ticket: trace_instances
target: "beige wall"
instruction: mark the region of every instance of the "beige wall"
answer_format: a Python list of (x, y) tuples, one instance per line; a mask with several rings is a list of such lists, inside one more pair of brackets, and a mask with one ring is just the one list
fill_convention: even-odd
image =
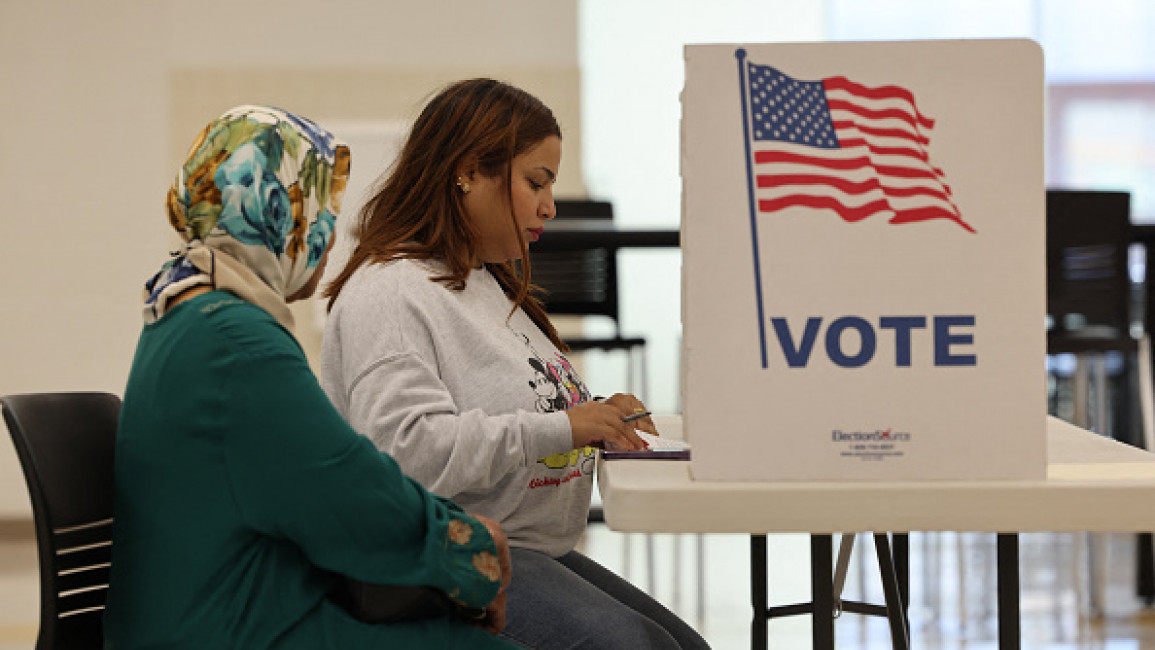
[[(56, 390), (103, 390), (121, 394), (140, 325), (139, 289), (174, 243), (162, 213), (162, 198), (181, 157), (197, 131), (229, 106), (240, 103), (272, 103), (319, 120), (411, 120), (429, 93), (452, 79), (482, 75), (504, 79), (535, 93), (555, 109), (566, 135), (566, 163), (558, 193), (581, 195), (577, 1), (491, 0), (484, 2), (407, 0), (306, 2), (299, 0), (210, 0), (192, 4), (170, 0), (44, 0), (37, 2), (0, 1), (0, 263), (0, 394)], [(22, 477), (9, 443), (0, 443), (0, 518), (26, 516), (29, 509)], [(304, 323), (306, 347), (314, 354), (317, 332)]]

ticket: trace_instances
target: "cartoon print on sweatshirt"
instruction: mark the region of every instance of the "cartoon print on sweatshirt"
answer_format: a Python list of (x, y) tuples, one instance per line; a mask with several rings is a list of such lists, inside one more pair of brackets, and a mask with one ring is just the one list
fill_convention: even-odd
[(556, 359), (560, 370), (559, 376), (563, 386), (567, 403), (572, 406), (573, 405), (587, 401), (593, 397), (578, 376), (576, 371), (567, 359), (563, 356), (559, 355)]
[(559, 469), (570, 466), (577, 465), (587, 459), (592, 459), (596, 451), (594, 447), (588, 446), (562, 453), (552, 455), (538, 460), (541, 463), (552, 469)]
[(563, 410), (567, 407), (566, 401), (562, 395), (558, 383), (552, 379), (550, 370), (538, 358), (529, 358), (528, 362), (534, 371), (534, 377), (528, 383), (537, 396), (535, 407), (538, 412), (545, 413)]
[(593, 397), (584, 385), (571, 363), (562, 355), (556, 353), (553, 360), (545, 360), (532, 345), (525, 334), (514, 332), (526, 346), (531, 354), (527, 361), (533, 373), (532, 379), (528, 381), (528, 386), (536, 394), (535, 407), (538, 412), (546, 413), (566, 409), (589, 400)]
[[(593, 398), (572, 365), (564, 356), (557, 353), (552, 361), (544, 360), (524, 333), (513, 332), (529, 349), (532, 356), (526, 358), (534, 376), (527, 383), (535, 395), (535, 410), (544, 413), (564, 410)], [(574, 467), (565, 476), (558, 478), (553, 477), (535, 478), (529, 484), (530, 489), (551, 486), (557, 486), (584, 475), (592, 474), (595, 455), (594, 447), (588, 446), (549, 456), (536, 460), (550, 469), (559, 470)]]

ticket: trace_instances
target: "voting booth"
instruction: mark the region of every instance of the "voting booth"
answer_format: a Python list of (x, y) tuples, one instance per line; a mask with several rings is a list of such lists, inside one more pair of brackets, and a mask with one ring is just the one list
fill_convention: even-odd
[(1027, 39), (958, 41), (701, 45), (686, 46), (686, 81), (682, 97), (684, 422), (693, 451), (690, 469), (695, 480), (903, 479), (1040, 479), (1045, 477), (1045, 236), (1043, 160), (1043, 64), (1040, 46)]

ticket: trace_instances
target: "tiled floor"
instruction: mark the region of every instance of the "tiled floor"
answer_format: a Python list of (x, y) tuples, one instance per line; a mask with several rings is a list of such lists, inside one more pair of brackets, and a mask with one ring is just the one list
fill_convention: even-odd
[[(1095, 535), (1025, 534), (1020, 539), (1022, 648), (1056, 650), (1155, 650), (1155, 615), (1135, 596), (1134, 534)], [(586, 551), (642, 587), (651, 588), (649, 568), (644, 558), (647, 544), (655, 550), (653, 594), (697, 627), (717, 650), (749, 648), (750, 623), (748, 541), (743, 536), (704, 535), (704, 605), (697, 594), (696, 536), (655, 536), (648, 542), (644, 535), (625, 535), (594, 527), (587, 536)], [(994, 535), (973, 533), (915, 534), (911, 534), (911, 647), (920, 650), (997, 649)], [(771, 605), (809, 601), (809, 540), (807, 535), (778, 535), (769, 537)], [(883, 618), (845, 614), (836, 621), (837, 647), (841, 650), (889, 649), (889, 629)], [(869, 535), (858, 538), (847, 581), (845, 598), (882, 603), (881, 588)], [(771, 621), (769, 639), (771, 648), (810, 649), (809, 616)], [(1102, 595), (1097, 616), (1090, 615), (1089, 586), (1093, 572), (1099, 572)], [(1087, 560), (1092, 554), (1098, 559), (1092, 564)]]
[[(1020, 545), (1021, 565), (1023, 648), (1045, 650), (1155, 650), (1155, 613), (1145, 609), (1134, 593), (1134, 535), (1098, 535), (1089, 548), (1086, 535), (1023, 534)], [(736, 650), (749, 647), (748, 543), (746, 537), (726, 535), (643, 536), (615, 533), (595, 524), (584, 541), (584, 551), (649, 591), (701, 630), (716, 650)], [(997, 648), (993, 586), (995, 578), (993, 536), (973, 533), (911, 534), (911, 597), (912, 647), (918, 650), (983, 650)], [(36, 638), (38, 607), (36, 555), (32, 541), (10, 533), (0, 540), (0, 650), (31, 650)], [(806, 535), (776, 535), (769, 538), (772, 604), (809, 600), (809, 541)], [(872, 650), (890, 647), (885, 620), (846, 613), (835, 622), (839, 650)], [(867, 538), (859, 538), (844, 594), (850, 599), (882, 602), (873, 551)], [(771, 622), (770, 648), (804, 650), (810, 647), (808, 616)], [(1093, 549), (1104, 577), (1101, 616), (1089, 616), (1088, 548)], [(706, 577), (699, 594), (699, 566)]]

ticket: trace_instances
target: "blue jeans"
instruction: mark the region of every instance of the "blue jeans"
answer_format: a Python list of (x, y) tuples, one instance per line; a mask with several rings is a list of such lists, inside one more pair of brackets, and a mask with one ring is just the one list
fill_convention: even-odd
[(512, 576), (507, 602), (507, 626), (501, 636), (532, 650), (625, 649), (697, 650), (710, 648), (704, 639), (692, 628), (655, 600), (625, 580), (578, 552), (572, 551), (556, 559), (535, 551), (513, 548), (511, 552)]

